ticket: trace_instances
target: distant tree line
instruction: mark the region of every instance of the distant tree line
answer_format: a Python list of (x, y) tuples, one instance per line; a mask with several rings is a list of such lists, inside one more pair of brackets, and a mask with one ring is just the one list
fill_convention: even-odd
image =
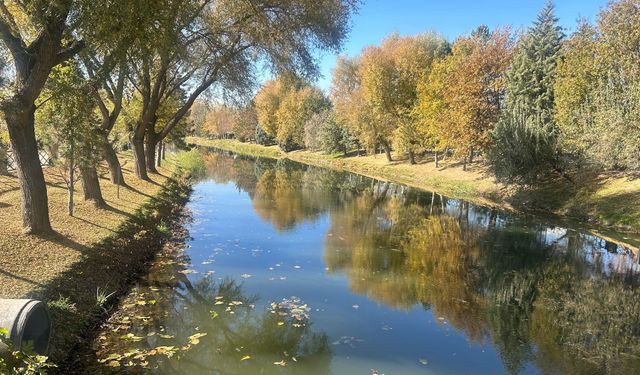
[(640, 171), (640, 36), (640, 7), (635, 0), (612, 1), (598, 16), (596, 24), (580, 21), (576, 32), (567, 38), (558, 24), (552, 3), (547, 3), (531, 27), (523, 33), (515, 33), (509, 28), (490, 29), (484, 25), (450, 43), (436, 32), (409, 36), (390, 35), (378, 46), (367, 46), (355, 57), (338, 57), (328, 98), (320, 90), (302, 80), (283, 74), (265, 83), (253, 100), (256, 124), (246, 124), (245, 135), (257, 125), (256, 137), (243, 139), (266, 144), (277, 143), (285, 152), (297, 148), (346, 153), (361, 149), (371, 153), (384, 152), (390, 162), (394, 152), (414, 164), (418, 156), (432, 156), (437, 167), (444, 154), (461, 159), (465, 167), (479, 155), (488, 161), (499, 181), (530, 186), (548, 177), (563, 176), (570, 179), (570, 171), (586, 166), (599, 170)]

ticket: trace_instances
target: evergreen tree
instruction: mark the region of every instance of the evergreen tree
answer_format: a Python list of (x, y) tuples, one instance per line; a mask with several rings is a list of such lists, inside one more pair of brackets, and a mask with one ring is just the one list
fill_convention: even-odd
[(491, 158), (495, 173), (499, 180), (524, 184), (534, 183), (538, 178), (552, 170), (560, 171), (557, 148), (557, 128), (553, 120), (554, 97), (554, 83), (563, 34), (555, 16), (553, 4), (549, 2), (538, 16), (536, 21), (522, 40), (507, 77), (507, 86), (503, 113), (494, 133), (495, 145)]

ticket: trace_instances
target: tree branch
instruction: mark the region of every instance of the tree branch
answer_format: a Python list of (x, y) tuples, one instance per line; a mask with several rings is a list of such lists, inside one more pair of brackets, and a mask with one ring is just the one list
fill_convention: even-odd
[(56, 56), (56, 65), (61, 63), (73, 57), (77, 54), (84, 48), (85, 48), (86, 44), (83, 40), (75, 41), (68, 47), (60, 51)]

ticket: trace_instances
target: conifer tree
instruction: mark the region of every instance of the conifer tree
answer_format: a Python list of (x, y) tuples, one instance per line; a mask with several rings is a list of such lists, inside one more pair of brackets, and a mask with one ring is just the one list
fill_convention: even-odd
[(507, 84), (504, 111), (494, 133), (495, 146), (490, 156), (496, 175), (500, 180), (522, 184), (533, 184), (538, 178), (552, 170), (560, 171), (557, 148), (557, 128), (553, 120), (554, 97), (554, 83), (563, 34), (555, 16), (553, 3), (548, 2), (526, 35), (522, 39), (507, 77)]

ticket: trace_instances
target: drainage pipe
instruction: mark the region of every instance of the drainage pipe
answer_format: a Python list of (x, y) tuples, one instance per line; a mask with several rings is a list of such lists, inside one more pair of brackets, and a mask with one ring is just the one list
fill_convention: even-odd
[[(8, 331), (6, 337), (13, 345), (14, 349), (23, 349), (28, 343), (35, 353), (42, 355), (46, 355), (48, 350), (51, 331), (51, 319), (46, 304), (40, 301), (28, 299), (0, 299), (0, 327)], [(6, 353), (8, 348), (0, 343), (0, 356)]]

